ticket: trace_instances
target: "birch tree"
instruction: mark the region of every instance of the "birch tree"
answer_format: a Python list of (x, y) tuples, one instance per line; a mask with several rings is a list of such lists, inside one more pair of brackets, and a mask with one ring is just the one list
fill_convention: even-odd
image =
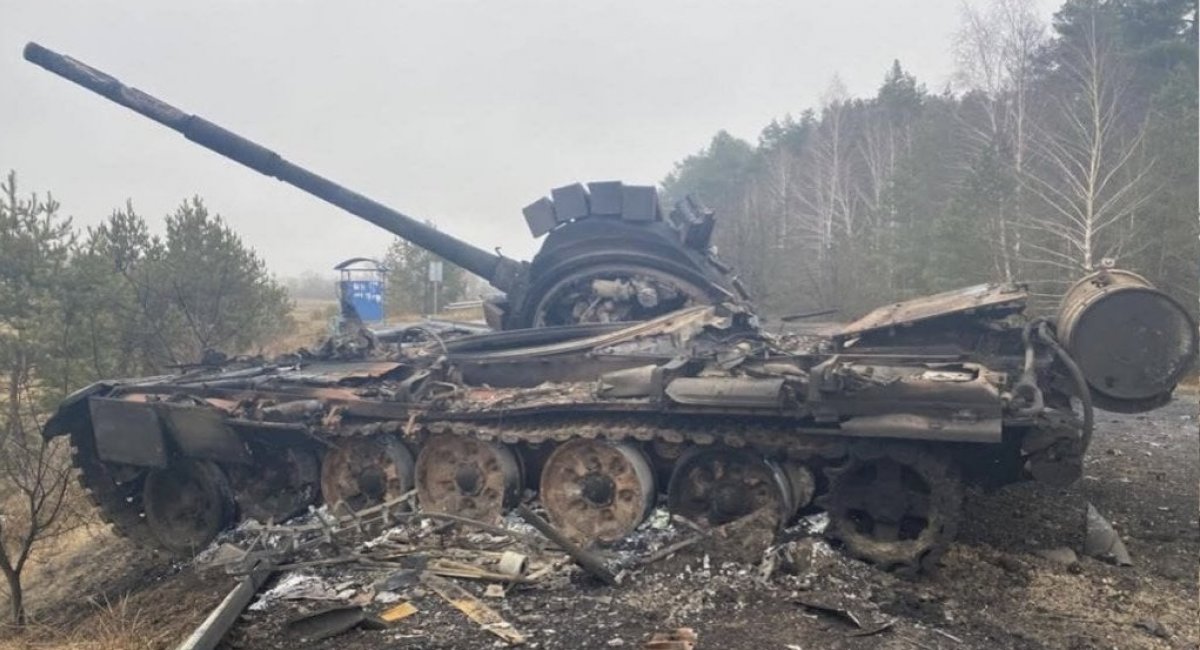
[[(993, 0), (986, 5), (965, 5), (963, 11), (962, 24), (956, 39), (956, 78), (959, 85), (972, 94), (963, 100), (966, 109), (960, 122), (966, 146), (964, 163), (968, 165), (1000, 156), (1007, 162), (1010, 172), (1019, 178), (1024, 173), (1028, 151), (1028, 124), (1029, 104), (1036, 54), (1046, 41), (1046, 28), (1036, 13), (1032, 0)], [(1017, 262), (1021, 254), (1021, 224), (1024, 220), (1026, 208), (1021, 184), (1014, 184), (1014, 195), (982, 207), (996, 241), (996, 267), (1004, 281), (1012, 281), (1017, 274)]]
[(1026, 242), (1030, 258), (1045, 267), (1060, 270), (1064, 280), (1096, 269), (1103, 258), (1118, 258), (1131, 241), (1136, 213), (1151, 197), (1152, 186), (1146, 181), (1154, 160), (1141, 147), (1145, 131), (1143, 123), (1125, 114), (1128, 73), (1120, 66), (1113, 37), (1105, 25), (1098, 6), (1090, 4), (1077, 29), (1061, 38), (1048, 105), (1036, 126), (1031, 149), (1037, 162), (1020, 177), (1024, 186), (1037, 201), (1039, 209), (1027, 225), (1032, 234)]

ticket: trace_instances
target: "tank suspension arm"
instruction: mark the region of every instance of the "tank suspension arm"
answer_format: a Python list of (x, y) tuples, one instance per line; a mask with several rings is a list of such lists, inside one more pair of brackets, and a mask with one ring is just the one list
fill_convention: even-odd
[(116, 78), (69, 57), (31, 42), (23, 49), (25, 59), (184, 135), (187, 139), (259, 172), (294, 186), (345, 210), (443, 258), (485, 279), (502, 291), (511, 291), (522, 271), (523, 263), (500, 256), (466, 243), (288, 161), (275, 152), (196, 115), (189, 114), (146, 93), (122, 83)]

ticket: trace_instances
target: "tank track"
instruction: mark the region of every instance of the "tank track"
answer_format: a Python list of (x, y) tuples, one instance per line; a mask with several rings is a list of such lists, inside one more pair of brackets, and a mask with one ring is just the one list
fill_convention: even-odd
[(157, 542), (142, 517), (141, 490), (146, 470), (131, 471), (131, 479), (121, 484), (114, 477), (115, 466), (99, 459), (91, 429), (73, 429), (70, 435), (72, 462), (76, 470), (76, 479), (86, 497), (95, 507), (101, 520), (110, 526), (117, 535), (131, 539), (141, 545), (155, 547)]
[(784, 425), (776, 427), (763, 424), (749, 425), (744, 422), (728, 424), (710, 419), (698, 420), (681, 417), (670, 417), (654, 421), (631, 417), (589, 417), (541, 415), (524, 421), (514, 420), (499, 424), (489, 422), (449, 421), (429, 422), (423, 428), (436, 433), (448, 432), (508, 444), (524, 443), (528, 444), (559, 443), (577, 438), (648, 443), (656, 442), (671, 445), (692, 444), (702, 446), (722, 445), (733, 448), (749, 448), (765, 453), (781, 454), (790, 460), (833, 459), (847, 454), (847, 439), (834, 436), (797, 435)]
[[(931, 477), (942, 504), (934, 533), (919, 543), (895, 545), (882, 551), (878, 545), (865, 544), (853, 532), (851, 522), (838, 521), (832, 512), (827, 537), (856, 557), (890, 568), (913, 572), (933, 568), (957, 530), (961, 488), (952, 463), (920, 443), (863, 441), (832, 435), (795, 434), (784, 425), (680, 416), (590, 416), (542, 414), (506, 420), (473, 420), (380, 421), (321, 433), (330, 440), (351, 439), (377, 435), (395, 435), (415, 447), (428, 437), (447, 434), (477, 439), (506, 446), (556, 444), (578, 439), (640, 444), (657, 451), (673, 449), (672, 457), (677, 458), (689, 448), (723, 448), (749, 450), (778, 461), (803, 464), (826, 477), (826, 484), (836, 483), (837, 473), (856, 459), (888, 457), (921, 468), (922, 475)], [(72, 436), (79, 481), (103, 518), (117, 533), (145, 546), (160, 546), (142, 516), (140, 488), (146, 472), (125, 483), (115, 482), (110, 465), (99, 460), (89, 432)], [(813, 502), (829, 511), (833, 503), (825, 492)]]

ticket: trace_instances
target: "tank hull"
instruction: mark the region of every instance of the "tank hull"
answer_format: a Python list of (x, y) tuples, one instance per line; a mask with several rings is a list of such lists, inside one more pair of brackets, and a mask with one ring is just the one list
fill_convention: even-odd
[[(1015, 287), (982, 287), (968, 292), (976, 306), (968, 309), (945, 295), (897, 306), (893, 313), (921, 316), (908, 325), (876, 317), (869, 328), (844, 328), (829, 337), (776, 336), (760, 330), (752, 313), (737, 304), (694, 306), (642, 323), (553, 327), (397, 344), (348, 356), (284, 357), (269, 363), (240, 363), (143, 380), (99, 383), (68, 398), (47, 425), (46, 436), (71, 435), (84, 485), (115, 528), (150, 545), (178, 552), (195, 551), (240, 518), (282, 520), (312, 505), (353, 509), (386, 503), (416, 489), (418, 507), (497, 522), (527, 489), (538, 493), (554, 524), (584, 544), (610, 544), (633, 532), (658, 501), (703, 526), (765, 510), (783, 527), (799, 514), (824, 509), (832, 517), (828, 534), (853, 555), (894, 568), (917, 571), (934, 565), (956, 528), (963, 481), (1000, 485), (1029, 478), (1064, 485), (1080, 477), (1092, 416), (1072, 409), (1075, 385), (1051, 346), (1028, 334), (1040, 321), (1021, 317), (1025, 294)], [(188, 517), (162, 504), (179, 493), (202, 495)]]

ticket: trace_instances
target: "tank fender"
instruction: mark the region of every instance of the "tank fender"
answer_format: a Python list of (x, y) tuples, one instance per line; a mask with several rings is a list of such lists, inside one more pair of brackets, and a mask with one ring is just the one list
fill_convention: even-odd
[(168, 463), (167, 447), (162, 424), (153, 404), (146, 401), (103, 397), (94, 395), (87, 399), (97, 455), (102, 460), (144, 467), (165, 468)]
[(55, 411), (43, 426), (42, 435), (45, 440), (69, 434), (72, 430), (82, 425), (90, 427), (90, 412), (88, 408), (88, 397), (105, 395), (117, 384), (102, 381), (93, 383), (75, 391), (62, 400)]

